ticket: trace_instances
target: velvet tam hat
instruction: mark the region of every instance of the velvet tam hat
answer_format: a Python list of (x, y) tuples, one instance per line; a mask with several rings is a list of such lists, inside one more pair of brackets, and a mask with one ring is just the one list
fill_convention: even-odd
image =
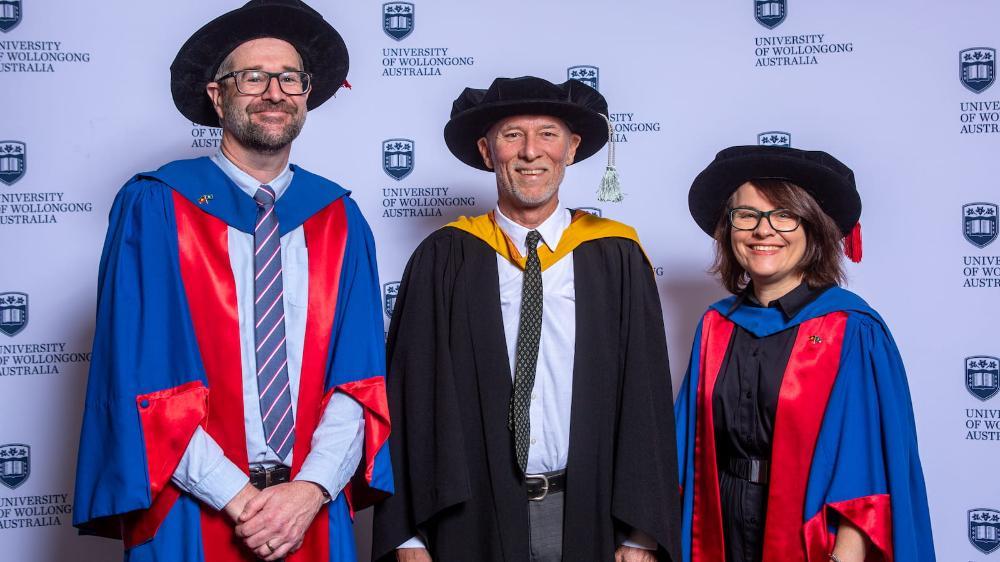
[(719, 152), (714, 159), (694, 180), (688, 195), (690, 213), (701, 229), (712, 236), (721, 214), (725, 212), (728, 199), (743, 183), (755, 179), (770, 179), (785, 180), (801, 187), (814, 198), (826, 214), (834, 220), (843, 235), (848, 236), (858, 223), (862, 206), (852, 170), (834, 157), (824, 151), (809, 151), (786, 147), (748, 145), (729, 147)]
[(307, 103), (307, 109), (314, 109), (330, 98), (344, 82), (350, 65), (347, 48), (340, 34), (315, 10), (300, 0), (251, 0), (241, 7), (213, 19), (193, 34), (180, 49), (171, 65), (171, 91), (175, 105), (184, 116), (193, 122), (206, 126), (215, 127), (219, 125), (218, 117), (205, 90), (206, 85), (213, 81), (221, 63), (238, 46), (248, 41), (265, 37), (281, 39), (293, 45), (303, 60), (304, 70), (312, 74), (312, 84)]
[(547, 115), (561, 118), (573, 133), (582, 137), (574, 162), (582, 161), (599, 151), (609, 141), (609, 126), (606, 118), (608, 107), (606, 100), (598, 91), (579, 81), (570, 80), (558, 85), (538, 77), (526, 76), (518, 78), (496, 78), (488, 89), (466, 88), (453, 103), (450, 119), (444, 129), (445, 141), (451, 152), (462, 162), (480, 170), (491, 171), (484, 162), (476, 144), (494, 123), (504, 118), (517, 115)]

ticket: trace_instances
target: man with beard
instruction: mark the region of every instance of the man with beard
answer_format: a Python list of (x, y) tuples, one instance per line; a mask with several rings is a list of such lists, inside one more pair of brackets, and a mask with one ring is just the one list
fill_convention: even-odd
[(266, 560), (356, 560), (350, 514), (393, 489), (385, 442), (389, 431), (383, 376), (384, 354), (378, 281), (372, 233), (347, 190), (288, 162), (291, 144), (303, 126), (307, 112), (330, 98), (347, 77), (348, 55), (341, 36), (321, 15), (299, 0), (254, 0), (202, 26), (182, 47), (171, 67), (172, 95), (181, 114), (197, 124), (222, 127), (221, 149), (211, 157), (172, 162), (153, 172), (138, 174), (121, 189), (113, 206), (100, 268), (97, 323), (79, 454), (74, 522), (83, 532), (123, 538), (129, 560), (213, 561)]
[(379, 561), (424, 562), (560, 562), (650, 562), (679, 561), (679, 507), (671, 383), (663, 323), (653, 271), (631, 226), (560, 207), (559, 194), (567, 166), (596, 154), (609, 139), (606, 100), (595, 90), (575, 80), (556, 85), (536, 77), (497, 78), (487, 90), (467, 88), (455, 102), (444, 135), (450, 150), (463, 163), (495, 174), (498, 206), (487, 215), (460, 219), (431, 234), (415, 251), (403, 275), (389, 332), (387, 382), (393, 424), (392, 449), (397, 493), (375, 508), (374, 555)]

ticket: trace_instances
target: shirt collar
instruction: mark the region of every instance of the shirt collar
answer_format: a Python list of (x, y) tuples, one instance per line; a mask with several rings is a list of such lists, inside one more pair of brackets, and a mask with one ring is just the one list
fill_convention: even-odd
[[(786, 319), (791, 319), (826, 290), (829, 286), (810, 288), (804, 280), (798, 286), (779, 298), (771, 302), (766, 308), (778, 308), (782, 312)], [(738, 297), (726, 316), (730, 314), (744, 304), (757, 307), (764, 307), (756, 298), (753, 291), (752, 284), (748, 284)]]
[[(262, 184), (254, 178), (239, 168), (220, 151), (213, 154), (210, 158), (240, 189), (252, 198)], [(293, 172), (287, 163), (285, 169), (267, 185), (273, 189), (276, 195), (275, 200), (281, 198), (292, 180)]]
[(505, 216), (498, 207), (495, 211), (495, 219), (498, 225), (515, 244), (518, 249), (522, 251), (526, 250), (526, 236), (532, 230), (538, 231), (544, 244), (548, 247), (550, 251), (555, 251), (564, 232), (571, 222), (572, 212), (566, 209), (558, 209), (537, 227), (533, 229), (526, 228)]

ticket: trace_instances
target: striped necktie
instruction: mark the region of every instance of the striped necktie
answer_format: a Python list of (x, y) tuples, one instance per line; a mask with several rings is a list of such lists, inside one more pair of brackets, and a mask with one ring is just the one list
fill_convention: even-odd
[(260, 410), (262, 417), (265, 439), (268, 446), (279, 458), (284, 459), (290, 451), (294, 442), (294, 419), (287, 367), (285, 326), (280, 239), (278, 218), (274, 212), (275, 193), (270, 186), (262, 185), (253, 196), (258, 206), (257, 220), (254, 234), (255, 252), (254, 262), (255, 270), (255, 351)]
[(526, 235), (526, 263), (523, 276), (522, 298), (515, 356), (515, 370), (512, 396), (509, 409), (509, 425), (514, 434), (515, 457), (523, 474), (526, 470), (530, 437), (530, 401), (535, 379), (541, 332), (543, 304), (542, 280), (537, 245), (541, 238), (540, 233), (534, 229)]

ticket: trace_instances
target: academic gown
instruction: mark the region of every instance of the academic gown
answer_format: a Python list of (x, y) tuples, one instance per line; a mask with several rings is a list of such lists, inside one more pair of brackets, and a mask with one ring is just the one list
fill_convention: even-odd
[[(197, 425), (205, 428), (235, 465), (248, 470), (243, 411), (241, 357), (235, 287), (228, 252), (228, 226), (252, 234), (256, 218), (256, 204), (207, 158), (173, 162), (153, 172), (136, 175), (121, 189), (113, 205), (99, 273), (96, 331), (81, 434), (75, 493), (74, 525), (83, 533), (124, 539), (126, 561), (227, 562), (256, 560), (234, 537), (232, 522), (175, 486), (170, 479)], [(282, 235), (302, 225), (307, 243), (309, 276), (308, 316), (296, 414), (293, 477), (310, 451), (312, 434), (333, 391), (347, 393), (363, 406), (365, 425), (363, 462), (351, 483), (320, 511), (306, 535), (302, 549), (288, 557), (288, 561), (356, 561), (351, 525), (352, 512), (393, 488), (386, 442), (389, 426), (385, 389), (380, 304), (372, 232), (344, 188), (293, 165), (294, 175), (287, 192), (274, 204)]]
[(876, 312), (859, 297), (839, 287), (830, 288), (788, 320), (779, 309), (744, 306), (732, 310), (736, 296), (712, 304), (697, 329), (689, 368), (675, 405), (683, 507), (682, 549), (684, 562), (725, 562), (714, 429), (712, 394), (735, 324), (761, 338), (799, 325), (779, 394), (774, 430), (762, 560), (826, 562), (833, 548), (837, 526), (842, 519), (848, 520), (864, 534), (870, 544), (867, 561), (932, 562), (935, 558), (925, 486), (920, 465), (912, 407), (903, 364), (888, 328)]
[[(375, 508), (374, 560), (395, 561), (393, 549), (419, 532), (435, 561), (522, 562), (529, 559), (528, 495), (515, 456), (508, 416), (512, 385), (500, 305), (497, 252), (523, 267), (524, 258), (488, 215), (459, 221), (432, 234), (416, 249), (405, 271), (389, 332), (387, 385), (394, 429), (391, 441), (397, 494)], [(671, 382), (659, 300), (651, 268), (630, 227), (578, 211), (554, 253), (539, 247), (542, 269), (572, 251), (576, 300), (575, 357), (566, 360), (573, 365), (572, 397), (562, 558), (576, 562), (608, 561), (631, 529), (640, 529), (658, 542), (658, 560), (679, 560), (679, 521)]]

